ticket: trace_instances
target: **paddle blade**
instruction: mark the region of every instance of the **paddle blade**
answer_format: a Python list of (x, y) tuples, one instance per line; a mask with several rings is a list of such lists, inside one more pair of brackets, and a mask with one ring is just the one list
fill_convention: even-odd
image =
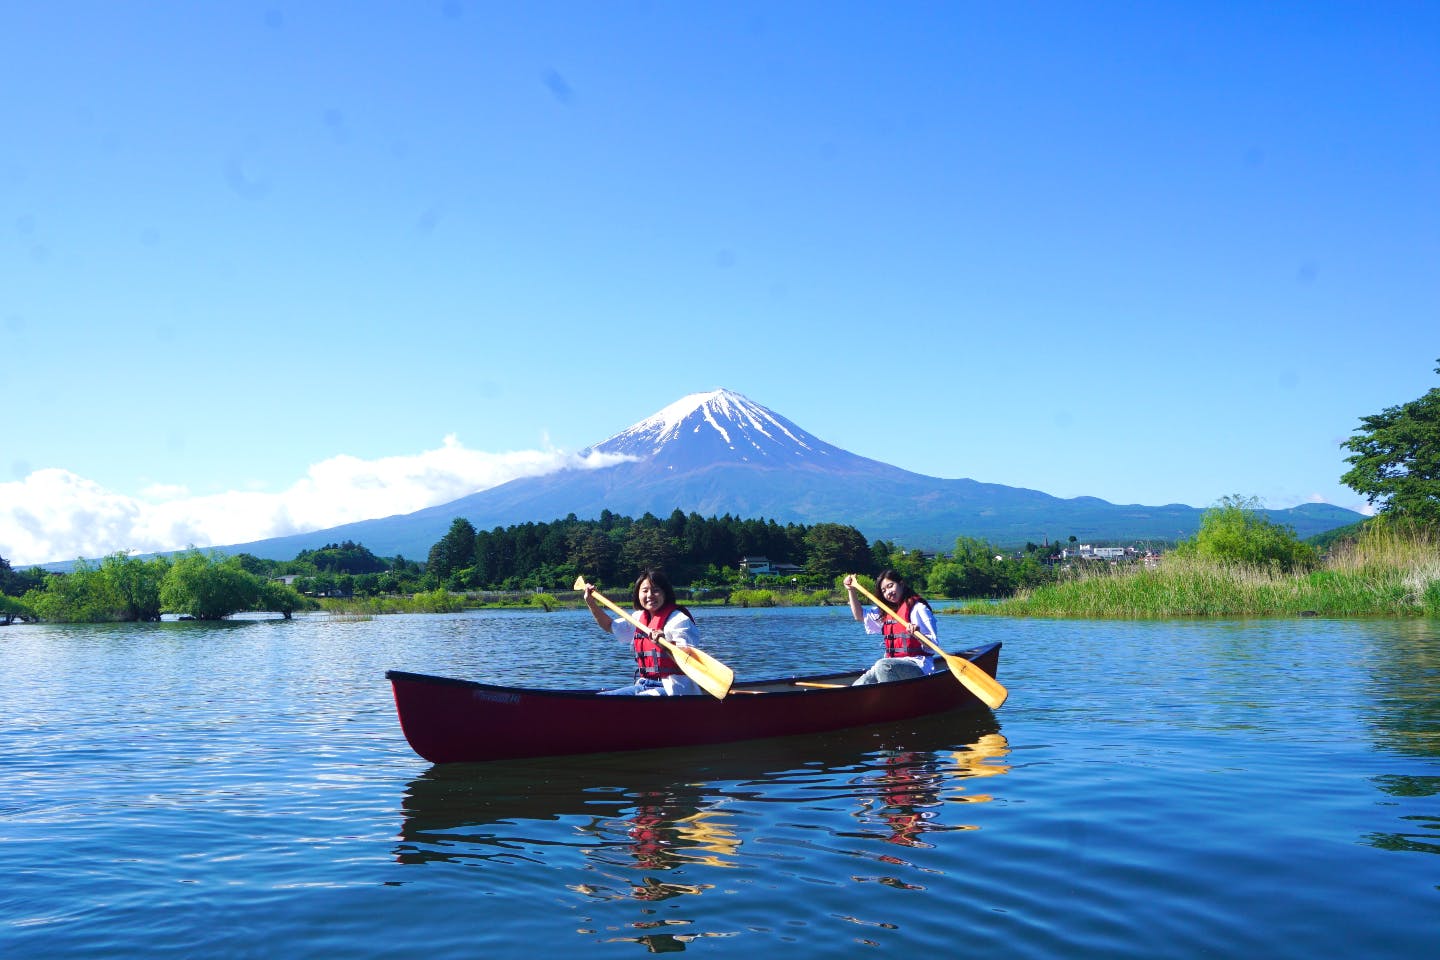
[(974, 663), (961, 657), (945, 655), (946, 663), (956, 678), (983, 702), (993, 709), (1000, 707), (1008, 697), (1008, 690), (994, 678)]
[(732, 669), (694, 646), (678, 646), (661, 637), (661, 643), (668, 649), (683, 672), (707, 692), (718, 699), (724, 699), (729, 692), (734, 679), (734, 673)]

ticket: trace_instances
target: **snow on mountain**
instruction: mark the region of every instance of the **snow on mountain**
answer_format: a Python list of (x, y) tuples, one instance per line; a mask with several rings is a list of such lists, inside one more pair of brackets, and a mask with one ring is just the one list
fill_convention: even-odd
[(720, 389), (709, 392), (690, 394), (594, 446), (593, 451), (632, 456), (670, 469), (712, 466), (719, 462), (749, 463), (758, 466), (798, 465), (806, 459), (834, 469), (868, 462), (820, 440), (787, 419), (734, 391)]
[[(594, 519), (607, 511), (617, 515), (667, 517), (673, 510), (807, 524), (830, 522), (851, 523), (871, 539), (884, 538), (927, 551), (949, 549), (960, 534), (1007, 545), (1074, 535), (1082, 540), (1173, 539), (1194, 534), (1203, 511), (1177, 503), (1164, 506), (1116, 505), (1089, 496), (1062, 500), (1042, 492), (964, 479), (935, 479), (851, 453), (820, 440), (789, 420), (735, 392), (721, 389), (688, 395), (592, 447), (592, 451), (623, 455), (615, 465), (523, 478), (418, 512), (239, 546), (258, 555), (282, 560), (333, 541), (351, 538), (383, 556), (424, 557), (456, 517), (465, 517), (481, 530), (527, 522), (548, 522), (570, 515)], [(1293, 526), (1302, 537), (1351, 522), (1360, 515), (1327, 505), (1310, 505), (1267, 513), (1276, 521)]]

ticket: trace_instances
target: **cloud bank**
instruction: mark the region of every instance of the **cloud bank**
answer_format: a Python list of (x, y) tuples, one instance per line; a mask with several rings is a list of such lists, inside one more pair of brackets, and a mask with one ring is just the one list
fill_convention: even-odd
[(495, 453), (467, 450), (453, 435), (445, 437), (441, 448), (413, 455), (367, 461), (341, 454), (311, 466), (305, 476), (280, 493), (236, 491), (197, 497), (178, 487), (151, 487), (138, 497), (117, 493), (62, 468), (40, 469), (19, 481), (0, 483), (0, 555), (16, 566), (105, 556), (119, 551), (145, 553), (234, 544), (311, 531), (357, 521), (408, 513), (454, 500), (517, 478), (542, 475), (566, 468), (592, 469), (615, 464), (629, 458), (593, 453), (585, 456), (553, 450)]

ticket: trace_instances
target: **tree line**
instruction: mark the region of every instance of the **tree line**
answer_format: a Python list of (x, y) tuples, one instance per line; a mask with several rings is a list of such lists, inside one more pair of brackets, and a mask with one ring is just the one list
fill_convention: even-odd
[[(279, 613), (285, 617), (314, 603), (286, 584), (246, 569), (241, 557), (191, 551), (174, 557), (137, 558), (118, 552), (94, 564), (82, 559), (68, 573), (40, 573), (38, 584), (25, 570), (20, 584), (0, 574), (0, 582), (8, 590), (23, 584), (30, 585), (21, 596), (0, 595), (0, 613), (8, 623), (15, 618), (69, 622), (156, 621), (164, 611), (199, 620), (217, 620), (241, 611), (258, 610)], [(17, 573), (0, 557), (0, 573)]]
[(805, 583), (827, 581), (845, 570), (871, 564), (871, 546), (856, 527), (835, 523), (808, 525), (726, 516), (707, 518), (677, 509), (663, 520), (648, 513), (637, 519), (603, 510), (597, 520), (580, 520), (573, 514), (553, 522), (531, 522), (479, 532), (466, 518), (455, 518), (448, 532), (429, 550), (425, 569), (441, 585), (454, 589), (564, 589), (579, 574), (609, 585), (624, 581), (646, 566), (665, 569), (675, 583), (718, 585), (737, 579), (741, 557), (764, 557), (774, 563), (799, 567)]
[[(284, 614), (317, 606), (317, 598), (484, 591), (567, 591), (578, 575), (613, 588), (629, 583), (637, 571), (653, 566), (665, 569), (676, 583), (723, 598), (728, 590), (759, 585), (808, 590), (832, 589), (844, 573), (874, 574), (893, 567), (919, 588), (938, 596), (1000, 596), (1049, 576), (1042, 550), (1031, 543), (1024, 555), (1004, 562), (992, 544), (960, 537), (954, 555), (940, 558), (881, 540), (870, 543), (856, 527), (840, 523), (799, 524), (726, 516), (706, 518), (677, 510), (663, 520), (648, 513), (637, 519), (604, 511), (597, 520), (581, 520), (573, 514), (553, 522), (530, 522), (478, 532), (466, 518), (456, 518), (422, 563), (401, 557), (383, 558), (351, 540), (301, 552), (290, 562), (193, 550), (174, 557), (137, 558), (119, 552), (96, 563), (80, 560), (69, 572), (15, 571), (0, 557), (0, 615), (58, 621), (139, 621), (160, 619), (162, 612), (198, 619), (217, 619), (251, 609)], [(743, 557), (763, 557), (792, 571), (783, 576), (751, 574), (740, 566)]]

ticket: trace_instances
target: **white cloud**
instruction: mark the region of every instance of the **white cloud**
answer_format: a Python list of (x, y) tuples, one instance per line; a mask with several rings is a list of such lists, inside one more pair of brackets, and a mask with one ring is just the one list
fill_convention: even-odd
[(152, 485), (137, 498), (111, 491), (68, 470), (52, 468), (35, 471), (21, 481), (0, 483), (0, 556), (17, 565), (99, 557), (121, 551), (146, 553), (248, 542), (410, 512), (451, 501), (517, 478), (542, 475), (566, 468), (588, 469), (612, 465), (627, 458), (597, 454), (582, 456), (555, 450), (490, 453), (466, 449), (454, 436), (447, 436), (439, 450), (367, 461), (341, 454), (311, 466), (306, 475), (282, 493), (238, 492), (192, 497), (182, 486)]

